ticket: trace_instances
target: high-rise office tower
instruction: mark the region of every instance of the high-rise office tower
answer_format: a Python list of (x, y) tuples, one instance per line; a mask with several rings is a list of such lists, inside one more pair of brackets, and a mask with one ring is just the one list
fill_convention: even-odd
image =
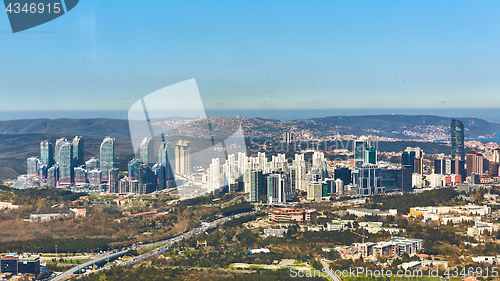
[(107, 182), (109, 181), (109, 171), (114, 168), (114, 143), (115, 139), (114, 138), (106, 137), (101, 144), (100, 149), (100, 168), (102, 172), (102, 181)]
[(328, 167), (326, 159), (324, 156), (324, 154), (325, 153), (316, 151), (313, 153), (312, 162), (313, 167), (317, 167), (320, 170), (322, 179), (323, 180), (329, 177), (328, 172)]
[(60, 162), (59, 155), (59, 151), (63, 143), (67, 142), (67, 139), (65, 138), (60, 138), (56, 140), (56, 143), (54, 149), (55, 163), (59, 163)]
[(337, 195), (342, 196), (344, 195), (344, 182), (339, 178), (338, 177), (335, 181), (335, 190), (336, 188), (335, 192)]
[(163, 142), (160, 146), (158, 153), (158, 161), (163, 167), (165, 175), (164, 174), (165, 184), (165, 188), (171, 188), (175, 187), (175, 174), (174, 176), (175, 168), (175, 152), (173, 147), (170, 142)]
[(190, 141), (188, 140), (180, 140), (176, 143), (175, 152), (175, 173), (179, 175), (186, 175), (190, 172), (191, 168), (191, 163), (190, 156), (191, 150), (190, 145)]
[[(133, 159), (128, 162), (128, 176), (130, 181), (134, 180), (138, 180), (141, 179), (142, 174), (142, 170), (140, 168), (142, 163), (140, 160), (136, 159)], [(142, 179), (141, 182), (142, 184)]]
[(293, 142), (293, 136), (291, 132), (284, 132), (283, 134), (283, 138), (282, 140), (283, 142), (288, 144)]
[(57, 154), (57, 156), (59, 163), (59, 182), (72, 183), (74, 179), (73, 160), (73, 153), (72, 144), (67, 141), (63, 141), (58, 144), (60, 144), (60, 148)]
[(270, 174), (266, 178), (268, 194), (268, 202), (271, 204), (279, 203), (283, 203), (291, 200), (291, 195), (292, 197), (289, 179), (287, 174), (283, 172), (275, 172)]
[(157, 188), (158, 190), (162, 190), (167, 188), (165, 176), (166, 172), (165, 166), (159, 162), (152, 167), (152, 171), (155, 173), (157, 180)]
[(425, 153), (418, 147), (414, 148), (408, 146), (402, 154), (401, 159), (401, 163), (403, 166), (406, 165), (410, 165), (412, 168), (412, 173), (424, 174), (423, 173), (423, 157)]
[(54, 163), (54, 151), (52, 145), (48, 140), (45, 140), (40, 143), (41, 159), (40, 157), (42, 165), (46, 165), (47, 167), (51, 167)]
[(152, 138), (148, 137), (149, 138), (144, 138), (140, 146), (140, 160), (144, 163), (153, 166), (155, 162), (154, 155), (155, 157), (154, 150), (154, 143)]
[(31, 157), (27, 159), (27, 172), (28, 176), (32, 176), (35, 177), (38, 175), (38, 170), (41, 165), (41, 161), (38, 159), (34, 157)]
[(464, 181), (466, 180), (467, 174), (465, 167), (465, 159), (461, 161), (459, 156), (456, 156), (454, 160), (453, 158), (451, 161), (451, 174), (460, 175), (461, 180)]
[(140, 184), (139, 187), (138, 193), (140, 194), (144, 194), (151, 193), (157, 190), (157, 178), (154, 172), (149, 165), (142, 163), (144, 164), (141, 164), (143, 174), (142, 176), (143, 182), (142, 187)]
[(316, 201), (321, 201), (321, 196), (322, 198), (323, 192), (322, 183), (318, 182), (312, 182), (308, 184), (307, 191), (307, 200)]
[(500, 163), (498, 162), (489, 162), (488, 167), (488, 175), (492, 177), (497, 177), (499, 175), (498, 170), (499, 172)]
[(209, 193), (213, 193), (221, 187), (220, 176), (220, 163), (219, 158), (213, 158), (211, 163), (207, 171), (207, 190)]
[(451, 145), (452, 147), (451, 152), (451, 156), (454, 160), (457, 156), (460, 157), (460, 160), (465, 160), (464, 138), (464, 127), (463, 123), (459, 120), (455, 119), (451, 119)]
[(334, 179), (341, 179), (344, 185), (349, 185), (351, 182), (351, 171), (349, 168), (345, 167), (337, 167), (334, 171)]
[(85, 164), (84, 157), (84, 141), (82, 136), (75, 136), (72, 143), (73, 150), (74, 166), (80, 166)]
[(258, 202), (260, 199), (261, 195), (266, 194), (264, 193), (265, 187), (265, 183), (262, 171), (252, 170), (247, 170), (248, 176), (248, 183), (244, 183), (249, 186), (244, 188), (246, 189), (244, 190), (248, 190), (249, 196), (249, 201), (252, 202)]
[(439, 174), (450, 175), (451, 173), (451, 162), (453, 162), (449, 159), (436, 159), (434, 162), (434, 174)]
[(413, 170), (412, 166), (408, 165), (403, 165), (401, 171), (402, 174), (401, 179), (401, 185), (402, 191), (407, 192), (411, 192), (413, 188), (412, 183), (412, 178)]
[(377, 164), (377, 153), (376, 146), (375, 142), (374, 142), (369, 139), (365, 138), (365, 139), (354, 140), (354, 166), (356, 170), (360, 168), (363, 164)]
[(471, 176), (472, 173), (476, 173), (479, 175), (483, 175), (483, 155), (480, 153), (476, 151), (473, 150), (466, 153), (466, 167), (467, 177)]
[(377, 165), (371, 164), (364, 164), (359, 170), (359, 181), (360, 195), (365, 196), (370, 196), (384, 193), (384, 187), (381, 186), (381, 169)]
[(118, 185), (119, 183), (119, 169), (115, 168), (113, 168), (109, 170), (109, 176), (108, 174), (109, 182), (109, 193), (119, 193)]

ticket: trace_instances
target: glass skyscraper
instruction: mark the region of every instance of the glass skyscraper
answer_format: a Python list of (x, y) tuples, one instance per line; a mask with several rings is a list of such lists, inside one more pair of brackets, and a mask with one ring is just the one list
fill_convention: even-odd
[(460, 157), (460, 160), (465, 160), (464, 139), (464, 127), (463, 123), (459, 120), (455, 119), (451, 119), (451, 143), (452, 149), (451, 153), (452, 159), (456, 159), (456, 156)]
[(54, 150), (55, 162), (58, 163), (60, 162), (59, 156), (59, 152), (61, 147), (63, 143), (67, 142), (67, 139), (65, 138), (59, 138), (61, 139), (57, 139), (56, 142)]
[(154, 144), (153, 139), (148, 137), (149, 138), (144, 138), (140, 146), (140, 159), (142, 162), (151, 166), (154, 165)]
[(175, 170), (175, 154), (174, 149), (170, 142), (163, 142), (160, 146), (158, 153), (158, 163), (161, 164), (164, 170), (164, 175), (166, 184), (166, 188), (175, 187), (175, 178), (174, 174)]
[(84, 142), (83, 137), (79, 136), (75, 136), (72, 143), (73, 147), (73, 151), (74, 165), (76, 166), (80, 166), (85, 164), (84, 159)]
[(102, 174), (102, 181), (107, 182), (109, 181), (109, 171), (114, 168), (114, 143), (115, 139), (114, 138), (106, 137), (101, 144), (100, 149), (100, 167)]
[(59, 167), (59, 175), (60, 173), (59, 180), (61, 182), (72, 183), (74, 179), (73, 174), (74, 176), (73, 165), (73, 152), (72, 145), (69, 141), (60, 142), (60, 148), (58, 153)]
[(47, 140), (40, 142), (41, 159), (42, 165), (46, 165), (47, 167), (51, 167), (54, 163), (54, 151), (51, 143)]

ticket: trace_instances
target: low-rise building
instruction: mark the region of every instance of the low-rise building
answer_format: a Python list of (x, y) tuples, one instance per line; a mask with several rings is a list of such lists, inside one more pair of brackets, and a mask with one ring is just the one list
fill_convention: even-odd
[(21, 206), (17, 205), (13, 205), (12, 203), (6, 202), (0, 202), (0, 209), (3, 210), (8, 210), (17, 209)]
[(264, 235), (268, 236), (281, 237), (285, 235), (288, 231), (289, 230), (285, 228), (281, 228), (275, 229), (269, 228), (262, 231), (264, 231)]
[(326, 230), (329, 231), (342, 231), (342, 230), (350, 225), (352, 227), (354, 220), (332, 220), (332, 222), (327, 224)]
[(358, 217), (373, 216), (381, 216), (381, 217), (385, 216), (394, 215), (390, 213), (385, 211), (381, 211), (380, 209), (376, 209), (358, 208), (349, 208), (351, 209), (347, 209), (347, 212)]
[(270, 253), (270, 250), (266, 248), (262, 248), (260, 249), (254, 249), (248, 250), (249, 255), (250, 254), (263, 253)]
[(76, 217), (86, 217), (86, 209), (84, 208), (70, 208), (69, 211), (69, 213), (74, 215)]
[(372, 256), (375, 258), (382, 256), (399, 256), (405, 253), (409, 255), (413, 255), (423, 248), (422, 247), (423, 239), (418, 239), (399, 237), (394, 237), (383, 242), (373, 243), (359, 243), (354, 245), (357, 246), (358, 250), (362, 257)]
[(314, 220), (317, 218), (317, 211), (313, 209), (303, 209), (305, 208), (300, 209), (292, 207), (288, 207), (284, 208), (273, 208), (269, 213), (270, 220), (277, 223), (284, 222), (296, 221), (300, 224)]
[(30, 221), (33, 222), (42, 222), (50, 220), (61, 216), (61, 214), (59, 213), (55, 213), (51, 214), (31, 214), (30, 217)]

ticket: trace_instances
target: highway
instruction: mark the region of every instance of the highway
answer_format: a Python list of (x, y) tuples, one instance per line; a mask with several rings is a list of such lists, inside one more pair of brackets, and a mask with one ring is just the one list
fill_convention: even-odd
[(49, 280), (59, 281), (57, 280), (64, 280), (76, 272), (87, 267), (105, 260), (109, 258), (109, 259), (113, 259), (117, 257), (122, 256), (128, 251), (128, 250), (129, 249), (114, 253), (105, 254), (98, 258), (79, 265), (72, 268)]
[(321, 260), (320, 261), (320, 262), (323, 266), (325, 272), (327, 272), (327, 273), (332, 280), (337, 281), (341, 281), (341, 278), (335, 274), (331, 271), (328, 265), (325, 261)]
[[(126, 266), (133, 265), (146, 260), (155, 255), (160, 255), (170, 250), (173, 244), (185, 239), (204, 233), (208, 230), (226, 222), (232, 219), (248, 215), (252, 215), (257, 213), (260, 211), (252, 211), (229, 216), (227, 217), (220, 218), (209, 223), (204, 223), (203, 225), (185, 232), (182, 234), (169, 239), (146, 244), (139, 246), (142, 248), (146, 248), (163, 245), (159, 247), (126, 261), (113, 265), (114, 266)], [(73, 274), (82, 269), (107, 259), (112, 259), (124, 255), (129, 249), (128, 247), (127, 249), (123, 249), (119, 252), (113, 253), (112, 252), (103, 254), (101, 257), (74, 267), (48, 280), (58, 281), (67, 279)], [(106, 270), (110, 269), (110, 265), (102, 268), (85, 274), (95, 273), (102, 270)], [(138, 247), (133, 248), (137, 249)]]

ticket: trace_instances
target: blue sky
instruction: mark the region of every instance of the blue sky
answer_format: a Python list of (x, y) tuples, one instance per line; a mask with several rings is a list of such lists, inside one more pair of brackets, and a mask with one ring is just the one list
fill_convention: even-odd
[(82, 0), (75, 8), (65, 15), (48, 23), (23, 32), (12, 34), (6, 13), (0, 13), (0, 111), (125, 111), (141, 97), (171, 84), (195, 78), (207, 110), (284, 110), (367, 109), (366, 113), (382, 109), (419, 109), (500, 108), (500, 1), (381, 1), (164, 1), (124, 0), (116, 1)]

